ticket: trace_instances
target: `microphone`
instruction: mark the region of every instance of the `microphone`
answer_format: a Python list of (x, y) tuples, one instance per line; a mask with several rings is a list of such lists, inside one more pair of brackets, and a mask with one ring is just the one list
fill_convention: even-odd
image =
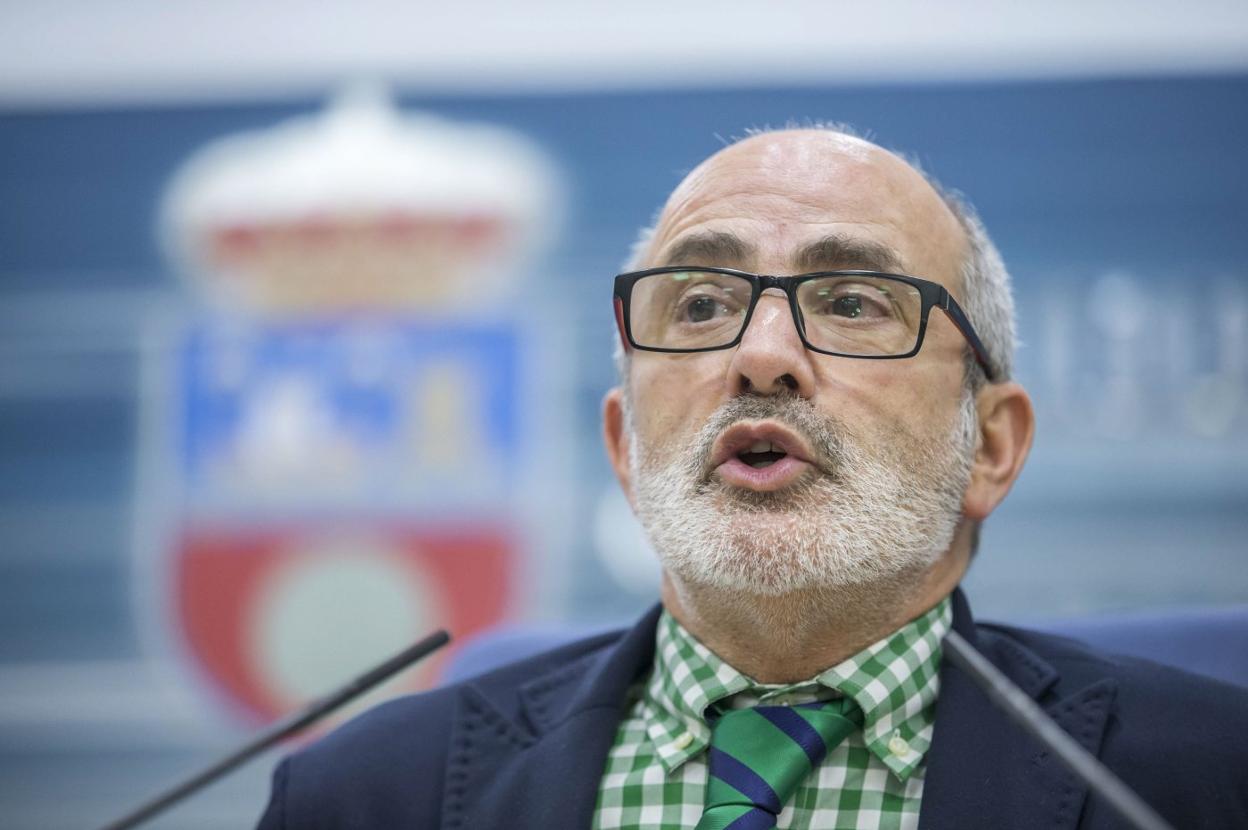
[(1020, 726), (1054, 753), (1072, 773), (1083, 780), (1093, 792), (1102, 797), (1128, 823), (1139, 830), (1174, 830), (1161, 816), (1093, 755), (1061, 729), (1034, 701), (955, 631), (950, 630), (943, 642), (951, 662), (970, 676), (991, 701), (1012, 718)]
[(275, 724), (243, 746), (150, 800), (123, 817), (105, 826), (102, 830), (126, 830), (150, 819), (211, 783), (277, 743), (300, 732), (315, 722), (403, 669), (427, 656), (450, 642), (450, 635), (444, 630), (439, 630), (361, 675), (341, 688), (315, 701), (300, 711)]

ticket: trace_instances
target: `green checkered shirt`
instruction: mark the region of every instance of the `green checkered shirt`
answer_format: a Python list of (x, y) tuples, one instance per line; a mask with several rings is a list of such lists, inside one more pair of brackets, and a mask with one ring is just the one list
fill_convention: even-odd
[(593, 825), (596, 830), (668, 830), (694, 827), (703, 811), (707, 774), (705, 755), (712, 734), (704, 715), (709, 707), (738, 708), (763, 704), (788, 705), (844, 695), (852, 697), (864, 711), (864, 725), (833, 750), (786, 804), (778, 820), (778, 830), (917, 828), (924, 775), (923, 758), (931, 743), (942, 638), (951, 625), (952, 613), (949, 598), (892, 634), (806, 682), (783, 685), (758, 684), (714, 655), (664, 610), (657, 627), (655, 663), (648, 680), (633, 689), (627, 714), (621, 723), (601, 781)]

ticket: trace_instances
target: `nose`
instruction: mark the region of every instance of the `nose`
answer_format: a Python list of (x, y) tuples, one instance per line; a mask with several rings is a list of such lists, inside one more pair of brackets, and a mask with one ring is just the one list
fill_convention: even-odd
[(814, 395), (814, 373), (811, 360), (812, 354), (802, 344), (786, 296), (771, 293), (771, 288), (759, 298), (748, 327), (734, 353), (730, 367), (730, 381), (736, 394), (750, 393), (764, 395), (780, 394), (786, 390), (807, 399)]

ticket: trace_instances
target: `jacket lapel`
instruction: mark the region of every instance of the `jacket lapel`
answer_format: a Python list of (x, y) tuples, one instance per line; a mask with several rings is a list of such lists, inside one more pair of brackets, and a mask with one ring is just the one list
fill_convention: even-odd
[[(994, 705), (967, 675), (945, 660), (940, 671), (941, 687), (937, 703), (933, 743), (926, 760), (926, 773), (919, 825), (926, 830), (977, 827), (1043, 828), (1053, 830), (1075, 827), (1087, 796), (1086, 786)], [(988, 630), (977, 631), (965, 599), (960, 590), (955, 592), (953, 628), (1039, 703), (1058, 724), (1090, 752), (1097, 754), (1116, 692), (1116, 682), (1105, 679), (1074, 691), (1063, 691), (1057, 670), (1019, 642)]]
[(519, 690), (492, 688), (485, 682), (466, 684), (458, 702), (444, 787), (442, 825), (447, 828), (507, 827), (519, 830), (590, 826), (607, 753), (613, 744), (628, 689), (651, 665), (659, 607), (654, 608), (616, 644), (596, 651), (526, 683)]

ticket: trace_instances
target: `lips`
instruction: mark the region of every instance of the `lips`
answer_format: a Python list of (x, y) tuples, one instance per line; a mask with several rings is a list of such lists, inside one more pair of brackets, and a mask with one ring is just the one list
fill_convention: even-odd
[(787, 487), (803, 475), (814, 464), (811, 451), (803, 440), (793, 432), (774, 422), (765, 422), (760, 424), (738, 424), (725, 431), (714, 445), (710, 467), (713, 475), (717, 475), (727, 484), (758, 491), (774, 491)]

